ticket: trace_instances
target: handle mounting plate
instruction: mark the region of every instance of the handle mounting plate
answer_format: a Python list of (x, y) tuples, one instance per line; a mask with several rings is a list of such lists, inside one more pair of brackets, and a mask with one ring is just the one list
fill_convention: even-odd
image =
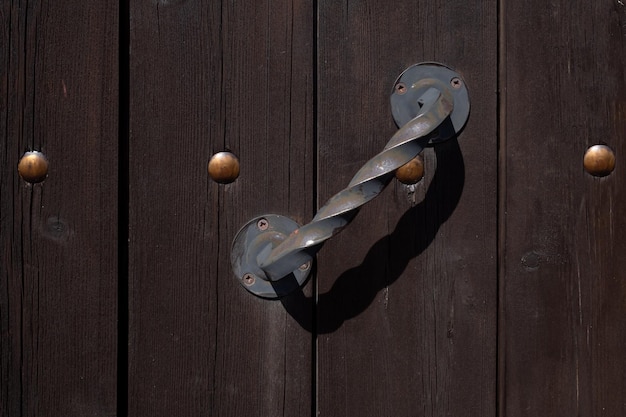
[(466, 84), (461, 75), (449, 68), (439, 63), (421, 63), (413, 65), (402, 72), (395, 82), (390, 99), (392, 114), (397, 126), (400, 127), (406, 124), (420, 112), (421, 106), (420, 99), (429, 88), (436, 87), (442, 91), (445, 89), (451, 92), (454, 99), (454, 109), (450, 116), (450, 120), (441, 124), (437, 130), (431, 134), (430, 144), (444, 141), (458, 134), (466, 123), (470, 113), (470, 103)]
[(273, 214), (267, 214), (253, 219), (244, 225), (237, 234), (233, 242), (231, 253), (231, 263), (236, 278), (246, 290), (260, 297), (274, 299), (282, 297), (303, 286), (309, 275), (311, 268), (311, 262), (306, 263), (295, 270), (288, 276), (280, 280), (272, 281), (259, 266), (259, 260), (267, 256), (271, 251), (288, 237), (290, 233), (298, 229), (300, 225), (294, 221), (284, 216)]

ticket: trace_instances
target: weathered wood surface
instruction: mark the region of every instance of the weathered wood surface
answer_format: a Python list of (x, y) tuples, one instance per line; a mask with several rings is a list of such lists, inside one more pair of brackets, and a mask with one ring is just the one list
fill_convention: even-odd
[[(183, 0), (114, 3), (110, 2), (4, 2), (0, 8), (0, 136), (0, 416), (173, 415), (266, 416), (625, 415), (626, 282), (624, 272), (626, 200), (621, 160), (626, 132), (625, 9), (621, 1), (565, 2), (432, 1), (360, 2), (195, 2)], [(394, 182), (320, 251), (313, 284), (278, 303), (254, 298), (235, 282), (229, 262), (232, 237), (252, 217), (266, 213), (284, 214), (304, 224), (327, 199), (345, 186), (361, 165), (381, 150), (395, 130), (387, 102), (394, 79), (410, 64), (430, 60), (448, 64), (465, 75), (473, 112), (460, 138), (425, 151), (426, 178), (412, 190)], [(221, 186), (210, 181), (205, 167), (211, 154), (228, 148), (240, 157), (242, 172), (236, 183)], [(617, 153), (617, 169), (607, 178), (593, 178), (581, 168), (586, 148), (604, 142)], [(24, 150), (42, 150), (50, 160), (50, 176), (41, 184), (27, 185), (15, 169)]]
[[(69, 1), (60, 2), (34, 2), (4, 1), (0, 7), (0, 266), (0, 416), (59, 416), (116, 415), (117, 260), (118, 46), (118, 19), (117, 1)], [(30, 186), (20, 178), (16, 168), (21, 155), (28, 150), (41, 150), (49, 159), (49, 177), (42, 183)]]
[[(623, 157), (626, 152), (626, 50), (624, 46), (626, 10), (621, 1), (573, 2), (559, 0), (550, 2), (537, 0), (523, 3), (506, 2), (504, 27), (503, 86), (506, 92), (503, 145), (504, 165), (502, 217), (504, 230), (503, 253), (503, 313), (501, 322), (502, 396), (503, 411), (506, 416), (624, 415), (626, 411), (626, 354), (626, 289), (625, 266), (626, 240), (624, 236), (626, 204)], [(583, 170), (583, 156), (588, 146), (604, 142), (616, 152), (616, 170), (606, 178), (594, 178)]]
[(320, 204), (347, 184), (362, 164), (381, 150), (395, 129), (388, 102), (395, 78), (408, 66), (422, 61), (438, 61), (453, 67), (465, 76), (473, 103), (470, 121), (459, 139), (425, 151), (426, 177), (411, 195), (406, 187), (395, 182), (361, 210), (353, 223), (323, 248), (318, 257), (319, 303), (317, 307), (319, 358), (318, 404), (320, 416), (433, 416), (452, 415), (483, 416), (495, 414), (496, 332), (496, 190), (497, 184), (496, 1), (411, 2), (341, 2), (321, 1), (319, 18), (318, 179)]
[[(230, 246), (236, 232), (252, 217), (266, 213), (284, 214), (302, 222), (312, 217), (314, 189), (313, 32), (314, 13), (311, 4), (288, 1), (197, 2), (177, 1), (131, 2), (130, 15), (129, 286), (129, 416), (213, 415), (228, 416), (310, 416), (312, 409), (312, 357), (311, 312), (305, 312), (309, 321), (303, 327), (287, 314), (280, 302), (265, 301), (252, 296), (234, 280), (230, 264)], [(241, 175), (235, 183), (224, 186), (212, 182), (207, 176), (207, 162), (212, 153), (230, 148), (241, 160)], [(294, 306), (300, 313), (311, 305)]]

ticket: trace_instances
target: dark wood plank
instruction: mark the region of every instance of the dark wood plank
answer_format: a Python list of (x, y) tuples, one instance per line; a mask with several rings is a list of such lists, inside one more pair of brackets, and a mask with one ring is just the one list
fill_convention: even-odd
[[(626, 152), (626, 93), (624, 32), (626, 11), (621, 1), (572, 2), (559, 0), (548, 2), (537, 0), (523, 3), (506, 2), (505, 86), (507, 91), (505, 140), (506, 158), (505, 206), (504, 297), (505, 315), (502, 323), (504, 363), (504, 416), (545, 415), (624, 415), (626, 411), (626, 356), (623, 351), (626, 344), (626, 282), (624, 278), (626, 239), (622, 232), (626, 227), (626, 186), (623, 173), (623, 156)], [(613, 174), (605, 178), (594, 178), (583, 171), (583, 155), (589, 145), (605, 142), (616, 151), (617, 166)]]
[[(230, 269), (230, 245), (237, 231), (253, 216), (268, 213), (284, 214), (302, 222), (312, 217), (313, 201), (313, 10), (308, 3), (287, 1), (209, 2), (164, 1), (131, 3), (130, 124), (130, 271), (129, 416), (213, 415), (228, 416), (294, 416), (311, 415), (312, 344), (311, 322), (301, 325), (288, 315), (280, 302), (264, 301), (251, 295), (237, 283)], [(241, 160), (241, 175), (235, 183), (224, 186), (212, 182), (207, 175), (207, 161), (212, 154), (227, 148), (233, 151)]]
[(472, 116), (460, 139), (426, 151), (426, 177), (411, 196), (407, 187), (394, 182), (376, 199), (364, 207), (351, 225), (324, 247), (318, 256), (319, 296), (319, 413), (323, 416), (356, 416), (461, 415), (484, 416), (495, 414), (496, 330), (496, 194), (497, 183), (496, 106), (496, 1), (397, 1), (393, 3), (320, 1), (319, 26), (319, 188), (320, 204), (347, 184), (363, 163), (379, 152), (396, 129), (391, 117), (388, 101), (394, 79), (408, 66), (421, 61), (438, 61), (457, 68), (466, 78), (472, 101)]
[[(60, 2), (2, 2), (0, 9), (0, 101), (0, 335), (0, 416), (59, 416), (114, 415), (116, 411), (117, 251), (118, 22), (117, 1), (69, 1)], [(49, 177), (42, 183), (30, 186), (19, 177), (16, 168), (21, 155), (28, 150), (40, 150), (50, 159)]]

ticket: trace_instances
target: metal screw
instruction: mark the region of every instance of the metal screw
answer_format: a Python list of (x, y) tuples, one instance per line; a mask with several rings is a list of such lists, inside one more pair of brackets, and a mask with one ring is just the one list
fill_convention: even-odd
[(311, 261), (308, 261), (308, 262), (300, 266), (299, 269), (301, 271), (305, 271), (309, 269), (311, 265)]
[(255, 280), (255, 276), (249, 273), (246, 273), (243, 277), (242, 279), (245, 284), (249, 286), (254, 284)]
[(403, 83), (398, 83), (397, 85), (396, 83), (395, 89), (397, 94), (402, 95), (406, 93), (406, 85)]
[(267, 230), (269, 226), (269, 222), (264, 218), (262, 218), (257, 222), (257, 226), (259, 230), (263, 231)]
[(457, 77), (453, 77), (450, 82), (451, 86), (455, 89), (457, 89), (461, 88), (462, 84), (462, 81)]

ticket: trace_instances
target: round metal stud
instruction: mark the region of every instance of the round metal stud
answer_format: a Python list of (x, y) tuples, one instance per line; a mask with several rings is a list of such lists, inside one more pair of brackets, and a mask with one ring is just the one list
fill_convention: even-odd
[(586, 171), (593, 176), (603, 177), (609, 175), (614, 170), (616, 161), (614, 152), (611, 148), (605, 145), (594, 145), (589, 147), (585, 153), (583, 160), (583, 164)]
[(464, 81), (460, 74), (441, 64), (435, 63), (420, 63), (407, 68), (398, 78), (395, 82), (390, 99), (393, 117), (397, 126), (401, 127), (417, 116), (420, 112), (423, 104), (420, 100), (423, 94), (432, 87), (444, 91), (448, 90), (454, 99), (454, 107), (448, 122), (442, 123), (436, 131), (431, 134), (429, 142), (431, 144), (443, 141), (455, 136), (460, 132), (468, 120), (470, 109), (469, 95)]
[(423, 158), (420, 154), (406, 164), (397, 169), (396, 174), (396, 178), (402, 183), (408, 185), (416, 184), (418, 182), (423, 178), (424, 172), (424, 163)]
[(271, 250), (280, 244), (295, 230), (300, 227), (296, 222), (284, 216), (269, 214), (251, 219), (237, 234), (233, 242), (231, 253), (231, 264), (236, 278), (243, 287), (250, 292), (260, 297), (274, 299), (285, 296), (301, 287), (306, 282), (311, 270), (311, 261), (302, 265), (286, 277), (272, 282), (259, 266), (259, 260), (268, 255)]
[(43, 153), (36, 151), (29, 151), (23, 155), (18, 164), (18, 172), (24, 180), (30, 183), (38, 183), (44, 180), (47, 176), (49, 163), (47, 159)]
[(238, 178), (240, 171), (240, 165), (237, 156), (230, 152), (226, 151), (215, 153), (210, 159), (208, 165), (208, 172), (210, 176), (215, 182), (223, 184), (231, 183)]

